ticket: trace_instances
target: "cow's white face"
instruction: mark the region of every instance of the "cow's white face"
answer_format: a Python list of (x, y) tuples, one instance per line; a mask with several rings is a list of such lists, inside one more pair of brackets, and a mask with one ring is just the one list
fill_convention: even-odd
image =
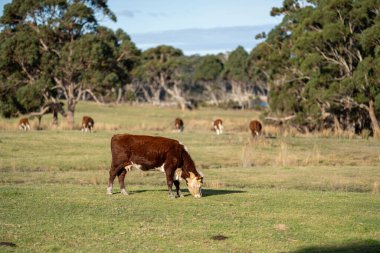
[(186, 178), (187, 185), (190, 193), (196, 198), (200, 198), (202, 196), (202, 192), (201, 190), (203, 182), (203, 177), (197, 177), (193, 174), (195, 173), (190, 172), (190, 177), (188, 178)]

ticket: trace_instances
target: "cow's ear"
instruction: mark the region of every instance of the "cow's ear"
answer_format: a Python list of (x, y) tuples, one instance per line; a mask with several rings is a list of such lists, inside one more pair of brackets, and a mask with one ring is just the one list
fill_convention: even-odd
[(195, 178), (195, 174), (192, 172), (190, 172), (190, 179), (191, 179)]
[(201, 183), (203, 183), (203, 177), (198, 177), (197, 180)]

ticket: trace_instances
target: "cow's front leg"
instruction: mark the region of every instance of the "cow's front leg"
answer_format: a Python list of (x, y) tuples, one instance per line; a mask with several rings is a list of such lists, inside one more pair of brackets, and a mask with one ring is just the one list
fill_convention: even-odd
[(180, 189), (180, 182), (177, 180), (172, 181), (174, 182), (175, 188), (176, 186), (177, 197), (183, 197), (183, 196)]
[(128, 195), (128, 193), (125, 188), (125, 181), (124, 183), (125, 177), (127, 172), (125, 168), (124, 168), (118, 172), (118, 177), (121, 193), (121, 194), (126, 195)]
[(164, 172), (166, 172), (167, 184), (168, 188), (168, 192), (169, 198), (175, 198), (175, 197), (172, 191), (173, 182), (174, 170), (168, 169)]
[(109, 181), (107, 189), (107, 194), (112, 195), (113, 182), (116, 176), (116, 174), (115, 170), (111, 168), (109, 172)]

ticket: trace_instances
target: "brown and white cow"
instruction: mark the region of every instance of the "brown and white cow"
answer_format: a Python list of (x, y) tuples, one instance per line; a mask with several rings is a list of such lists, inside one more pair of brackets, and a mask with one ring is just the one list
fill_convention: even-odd
[(19, 124), (18, 125), (20, 130), (22, 130), (26, 131), (30, 130), (30, 126), (28, 118), (22, 118), (19, 120)]
[(177, 197), (181, 197), (179, 178), (185, 179), (189, 190), (193, 196), (198, 198), (202, 196), (201, 188), (203, 183), (203, 176), (197, 171), (194, 163), (185, 146), (176, 140), (162, 137), (158, 137), (139, 135), (119, 134), (113, 136), (111, 140), (111, 145), (112, 161), (109, 173), (109, 182), (107, 190), (107, 194), (112, 194), (113, 181), (117, 175), (120, 186), (121, 194), (128, 195), (126, 190), (124, 181), (127, 171), (137, 168), (145, 171), (156, 170), (164, 172), (166, 176), (169, 197), (174, 198), (172, 191), (173, 183), (176, 187)]
[(218, 135), (223, 133), (223, 123), (221, 119), (217, 119), (213, 122), (213, 126), (217, 134)]
[(184, 129), (184, 123), (182, 119), (178, 118), (176, 118), (175, 121), (175, 128), (177, 132), (182, 132)]
[(262, 125), (259, 121), (255, 120), (252, 120), (249, 125), (249, 128), (253, 136), (253, 137), (258, 136), (261, 134), (262, 126)]
[(82, 121), (82, 125), (81, 129), (82, 133), (83, 131), (88, 132), (86, 131), (92, 132), (92, 130), (94, 126), (94, 121), (91, 117), (87, 116), (83, 116)]

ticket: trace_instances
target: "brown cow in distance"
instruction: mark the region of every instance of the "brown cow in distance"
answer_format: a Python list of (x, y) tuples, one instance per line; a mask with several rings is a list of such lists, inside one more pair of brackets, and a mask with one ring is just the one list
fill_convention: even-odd
[(221, 119), (217, 119), (213, 122), (213, 126), (217, 134), (218, 135), (223, 133), (223, 123)]
[(175, 121), (175, 128), (177, 132), (182, 132), (184, 129), (184, 123), (182, 119), (178, 118), (176, 118)]
[(26, 131), (30, 130), (30, 126), (28, 118), (22, 118), (19, 120), (19, 124), (18, 125), (20, 130), (22, 130)]
[(83, 116), (82, 121), (82, 125), (81, 129), (82, 133), (83, 131), (88, 132), (86, 131), (92, 132), (92, 130), (94, 126), (94, 121), (91, 117), (87, 116)]
[(203, 181), (203, 176), (197, 171), (194, 163), (185, 146), (176, 140), (166, 138), (140, 135), (119, 134), (113, 136), (111, 140), (111, 145), (112, 161), (109, 173), (109, 182), (107, 190), (107, 194), (112, 195), (113, 181), (117, 175), (122, 195), (128, 195), (126, 190), (124, 181), (127, 171), (137, 168), (143, 171), (157, 170), (165, 173), (167, 184), (169, 197), (174, 198), (172, 191), (173, 183), (176, 187), (177, 197), (181, 197), (179, 178), (185, 179), (190, 193), (195, 197), (202, 197), (201, 189)]
[(249, 125), (249, 128), (253, 136), (253, 137), (261, 135), (262, 128), (262, 124), (258, 121), (256, 120), (252, 120)]

